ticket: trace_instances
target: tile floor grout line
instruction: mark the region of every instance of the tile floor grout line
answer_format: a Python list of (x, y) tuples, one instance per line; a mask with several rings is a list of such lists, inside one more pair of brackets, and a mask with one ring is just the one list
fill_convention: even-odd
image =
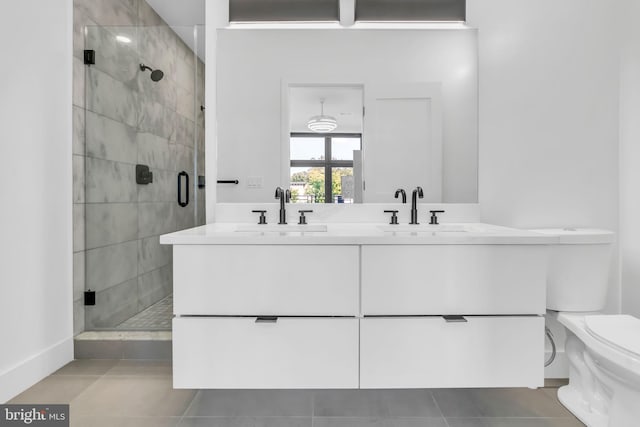
[(494, 418), (510, 420), (512, 419), (517, 420), (546, 420), (569, 419), (575, 418), (571, 416), (511, 416), (465, 416), (467, 417), (459, 416), (454, 416), (452, 417), (445, 417), (443, 418), (456, 419), (496, 419)]
[(450, 427), (450, 426), (439, 404), (438, 403), (434, 393), (431, 389), (430, 392), (429, 390), (432, 399), (436, 407), (440, 413), (441, 418), (444, 420), (445, 426), (446, 427)]
[[(100, 375), (97, 375), (98, 378), (93, 382), (85, 388), (68, 402), (69, 408), (69, 417), (71, 420), (71, 413), (72, 403), (85, 393), (94, 385), (101, 379), (106, 376), (107, 372), (109, 371), (119, 363), (117, 362)], [(73, 359), (76, 360), (81, 360), (79, 359)], [(118, 359), (113, 359), (116, 360)]]
[[(179, 426), (182, 422), (191, 408), (195, 400), (198, 396), (201, 393), (202, 389), (197, 389), (196, 393), (194, 395), (189, 404), (183, 413), (177, 425), (175, 426)], [(172, 376), (172, 382), (173, 380), (173, 374)]]

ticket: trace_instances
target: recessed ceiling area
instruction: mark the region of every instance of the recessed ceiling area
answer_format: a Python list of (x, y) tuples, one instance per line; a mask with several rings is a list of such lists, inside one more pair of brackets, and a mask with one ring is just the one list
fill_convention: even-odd
[(231, 22), (275, 22), (292, 21), (313, 22), (332, 21), (336, 22), (340, 20), (339, 1), (335, 0), (229, 0), (229, 18)]
[[(188, 46), (197, 53), (198, 56), (204, 63), (205, 59), (205, 0), (146, 0), (148, 3), (165, 21)], [(197, 47), (194, 36), (194, 26), (198, 26), (197, 33)]]
[(300, 133), (309, 133), (310, 131), (307, 127), (308, 120), (312, 117), (320, 114), (321, 106), (321, 99), (324, 99), (324, 114), (332, 116), (337, 120), (338, 126), (333, 133), (362, 133), (363, 91), (362, 87), (352, 86), (339, 87), (311, 86), (299, 87), (289, 87), (289, 103), (291, 132)]
[(348, 26), (355, 22), (461, 22), (466, 20), (466, 0), (229, 0), (229, 17), (231, 22), (339, 22)]
[[(466, 18), (466, 0), (332, 0), (231, 0), (229, 13), (232, 21), (250, 21), (254, 23), (269, 21), (285, 21), (294, 22), (339, 20), (342, 25), (351, 26), (355, 21), (368, 22), (401, 22), (405, 23), (426, 22), (464, 22)], [(149, 4), (168, 24), (189, 47), (197, 53), (201, 60), (205, 62), (205, 8), (206, 0), (146, 0)], [(194, 26), (198, 26), (197, 41), (194, 41)], [(209, 0), (213, 1), (230, 1), (228, 0)]]

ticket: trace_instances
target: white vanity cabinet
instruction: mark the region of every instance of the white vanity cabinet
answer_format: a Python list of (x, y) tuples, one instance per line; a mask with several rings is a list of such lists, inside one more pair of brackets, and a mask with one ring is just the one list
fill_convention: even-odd
[(465, 316), (465, 322), (448, 322), (441, 316), (419, 317), (371, 317), (360, 320), (360, 388), (460, 388), (481, 387), (537, 387), (543, 385), (544, 371), (544, 317), (538, 316)]
[(219, 315), (242, 316), (270, 315), (281, 316), (357, 316), (359, 308), (359, 246), (339, 245), (175, 245), (174, 250), (174, 314), (179, 315)]
[(275, 320), (257, 321), (256, 317), (184, 317), (174, 319), (173, 329), (174, 351), (173, 358), (174, 388), (258, 389), (297, 388), (303, 389), (320, 388), (358, 388), (359, 363), (358, 330), (358, 319), (352, 318), (280, 317)]
[(544, 317), (548, 238), (528, 232), (476, 226), (463, 233), (424, 233), (391, 236), (374, 227), (334, 226), (325, 233), (261, 233), (237, 232), (229, 225), (211, 225), (165, 236), (161, 242), (174, 244), (173, 378), (175, 388), (253, 389), (507, 387), (540, 387), (544, 380)]
[(480, 315), (545, 314), (545, 290), (547, 251), (544, 245), (468, 245), (370, 245), (362, 247), (362, 314), (367, 315)]
[(346, 245), (175, 245), (174, 250), (174, 291), (173, 358), (174, 388), (359, 388), (359, 322), (357, 318), (359, 307), (359, 247)]
[[(362, 318), (360, 324), (360, 388), (537, 387), (543, 385), (544, 371), (544, 318), (540, 316), (545, 312), (545, 277), (547, 257), (546, 246), (540, 245), (374, 245), (361, 247), (362, 277), (361, 290)], [(455, 319), (444, 319), (444, 315), (458, 315)]]

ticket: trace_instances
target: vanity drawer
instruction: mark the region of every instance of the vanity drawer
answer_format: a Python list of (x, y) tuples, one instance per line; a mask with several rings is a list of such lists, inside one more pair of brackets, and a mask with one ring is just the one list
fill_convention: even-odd
[(358, 320), (354, 318), (278, 318), (276, 323), (256, 323), (256, 318), (205, 318), (189, 317), (173, 319), (173, 375), (175, 388), (245, 388), (258, 389), (281, 388), (358, 388)]
[(536, 316), (508, 317), (484, 317), (466, 317), (467, 323), (448, 323), (441, 317), (387, 318), (366, 318), (361, 320), (360, 329), (361, 362), (360, 367), (360, 388), (433, 388), (472, 387), (538, 387), (544, 384), (544, 318)]
[(232, 315), (353, 316), (358, 313), (359, 255), (358, 246), (295, 245), (178, 245), (174, 247), (174, 313), (181, 315)]
[(547, 247), (543, 245), (383, 245), (362, 247), (362, 311), (364, 315), (434, 315), (455, 314), (480, 315), (545, 314), (545, 304)]

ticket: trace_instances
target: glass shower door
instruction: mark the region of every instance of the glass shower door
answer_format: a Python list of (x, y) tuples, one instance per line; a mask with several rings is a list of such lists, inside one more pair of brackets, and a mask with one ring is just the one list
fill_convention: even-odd
[(145, 330), (170, 329), (172, 308), (172, 247), (159, 245), (159, 235), (204, 224), (204, 189), (198, 187), (198, 175), (204, 176), (204, 111), (203, 106), (204, 82), (204, 63), (178, 34), (192, 34), (193, 40), (186, 39), (194, 47), (198, 33), (192, 28), (173, 29), (166, 26), (107, 27), (90, 25), (85, 31), (85, 48), (94, 51), (95, 64), (85, 65), (85, 145), (84, 168), (85, 190), (85, 289), (95, 292), (95, 305), (85, 306), (85, 329), (140, 329)]

